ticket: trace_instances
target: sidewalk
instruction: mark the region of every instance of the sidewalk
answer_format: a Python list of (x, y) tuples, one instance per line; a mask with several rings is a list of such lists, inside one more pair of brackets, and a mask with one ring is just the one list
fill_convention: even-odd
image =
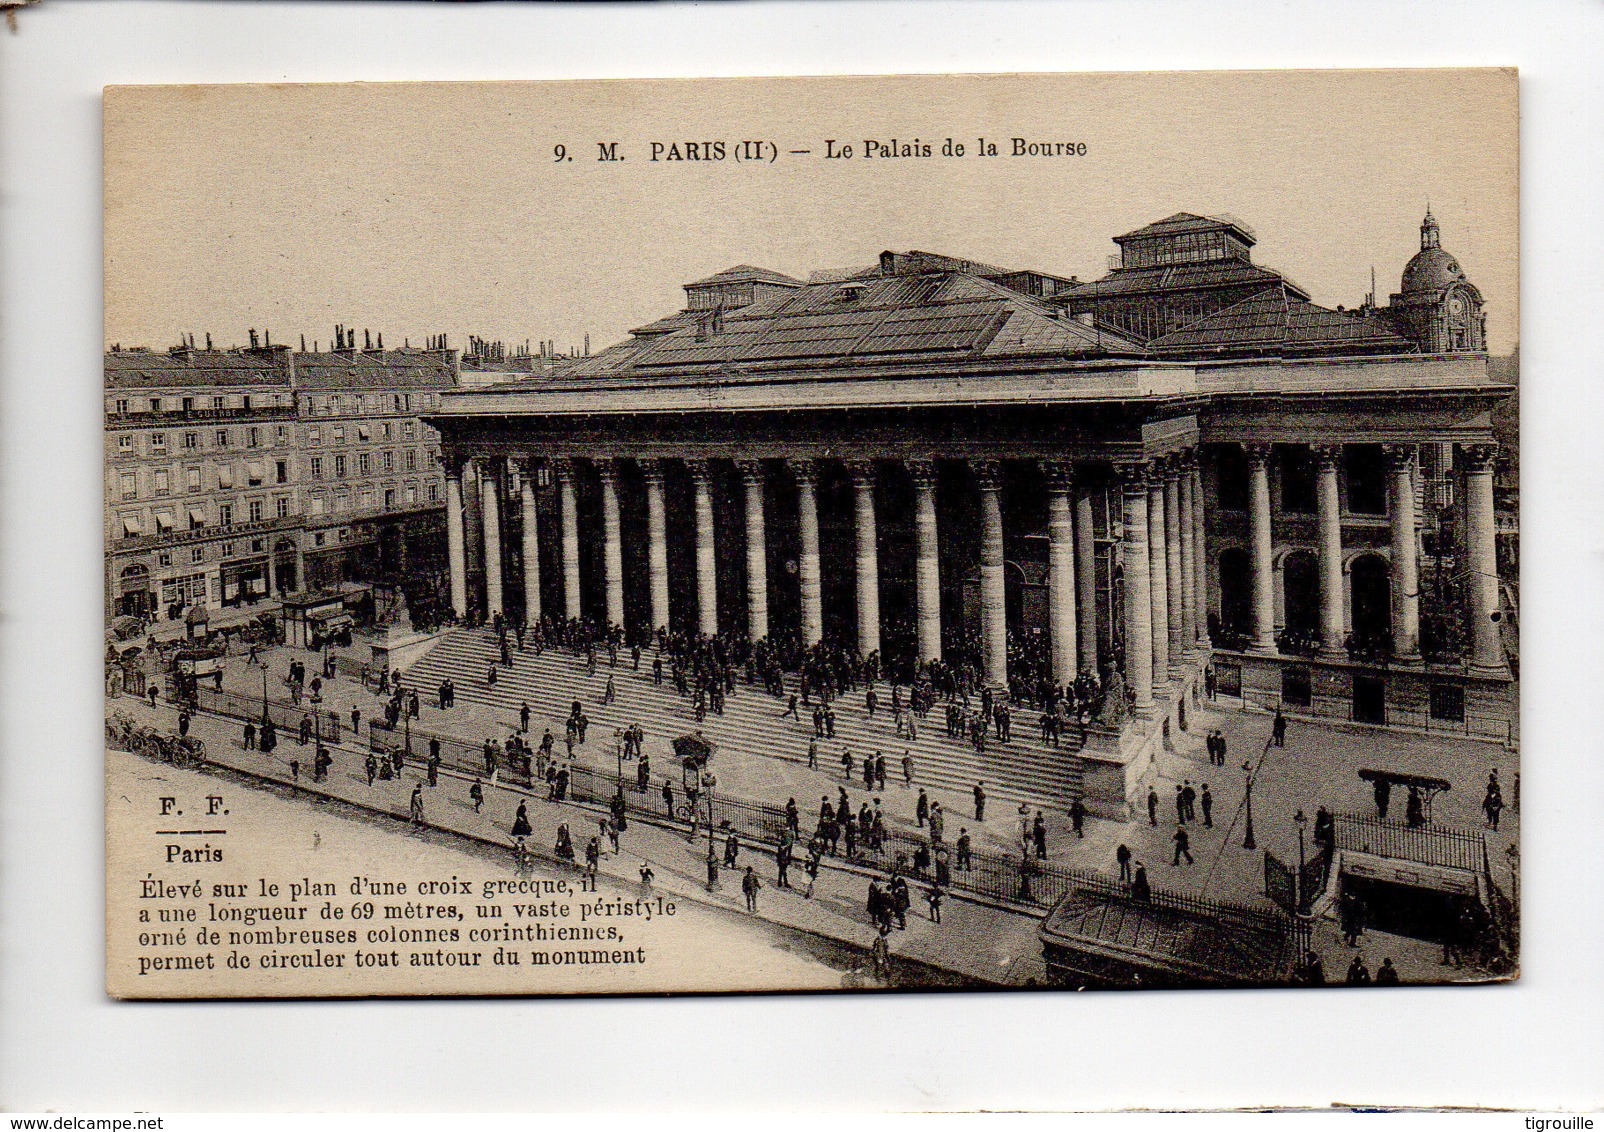
[[(558, 824), (566, 822), (581, 864), (588, 839), (598, 835), (603, 851), (599, 872), (624, 883), (638, 885), (640, 864), (649, 861), (656, 875), (655, 887), (678, 897), (746, 916), (739, 881), (746, 864), (754, 864), (763, 884), (757, 917), (785, 929), (826, 937), (867, 951), (876, 936), (865, 906), (870, 874), (851, 867), (822, 866), (811, 900), (802, 895), (807, 879), (799, 861), (792, 863), (790, 891), (776, 886), (773, 853), (742, 847), (737, 870), (720, 868), (721, 890), (705, 891), (707, 844), (705, 830), (693, 845), (682, 827), (668, 828), (632, 817), (616, 855), (596, 824), (606, 813), (598, 807), (552, 802), (515, 788), (484, 783), (484, 811), (476, 814), (468, 797), (469, 778), (442, 771), (437, 788), (424, 788), (426, 822), (435, 828), (513, 852), (509, 832), (518, 803), (525, 800), (532, 833), (528, 845), (538, 865), (571, 869), (552, 854)], [(1037, 931), (1041, 918), (948, 894), (941, 924), (930, 923), (922, 884), (914, 883), (906, 931), (894, 931), (888, 941), (900, 975), (934, 985), (962, 982), (1016, 986), (1045, 980)], [(209, 763), (405, 820), (412, 788), (422, 779), (421, 768), (411, 764), (397, 779), (367, 782), (364, 766), (368, 751), (330, 746), (334, 762), (324, 783), (311, 782), (312, 747), (284, 739), (270, 756), (240, 748), (241, 724), (229, 718), (200, 714), (192, 719), (191, 733), (205, 739)], [(176, 716), (169, 705), (137, 704), (130, 699), (113, 704), (143, 723), (171, 730)], [(303, 764), (299, 780), (291, 780), (290, 760)], [(715, 852), (722, 863), (723, 841), (718, 839)]]

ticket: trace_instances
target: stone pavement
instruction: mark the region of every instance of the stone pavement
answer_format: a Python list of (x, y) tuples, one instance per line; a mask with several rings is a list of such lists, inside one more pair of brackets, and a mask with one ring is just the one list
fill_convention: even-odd
[[(1322, 804), (1334, 812), (1373, 814), (1371, 788), (1356, 775), (1364, 767), (1431, 774), (1454, 783), (1435, 803), (1434, 823), (1482, 831), (1481, 796), (1488, 771), (1497, 767), (1507, 803), (1513, 801), (1519, 753), (1491, 743), (1446, 736), (1407, 735), (1370, 728), (1290, 720), (1285, 748), (1267, 748), (1271, 717), (1223, 703), (1193, 713), (1192, 730), (1177, 735), (1173, 750), (1161, 753), (1148, 780), (1159, 796), (1157, 826), (1149, 826), (1144, 808), (1129, 823), (1087, 819), (1082, 840), (1074, 837), (1062, 812), (1046, 811), (1052, 863), (1116, 875), (1115, 851), (1122, 842), (1147, 864), (1154, 884), (1171, 890), (1269, 908), (1263, 893), (1262, 851), (1267, 849), (1289, 864), (1298, 859), (1298, 833), (1292, 817), (1300, 808), (1311, 822)], [(818, 797), (846, 785), (855, 806), (863, 797), (861, 780), (844, 784), (839, 767), (829, 764), (824, 743), (820, 772), (810, 772), (798, 757), (767, 757), (734, 751), (719, 760), (720, 791), (777, 804), (794, 795), (805, 814), (815, 811)], [(516, 728), (516, 708), (480, 701), (442, 713), (423, 695), (420, 729), (460, 737), (474, 744)], [(1019, 843), (1015, 807), (992, 802), (983, 829), (973, 822), (972, 804), (966, 796), (931, 789), (949, 811), (949, 838), (966, 825), (982, 847), (1015, 852)], [(1175, 786), (1209, 784), (1214, 798), (1213, 826), (1187, 825), (1195, 864), (1174, 866)], [(1449, 976), (1434, 945), (1392, 936), (1384, 942), (1407, 981), (1437, 981)], [(382, 710), (382, 701), (348, 678), (328, 682), (324, 698), (348, 722), (350, 706), (361, 706), (365, 719)], [(1506, 808), (1499, 832), (1485, 831), (1497, 880), (1509, 892), (1507, 848), (1518, 841), (1519, 814)], [(883, 796), (887, 813), (911, 827), (917, 790), (903, 787), (894, 749), (888, 749), (890, 782)], [(595, 677), (586, 676), (579, 660), (571, 658), (571, 677), (556, 702), (582, 699), (589, 713), (609, 670), (604, 659)], [(1334, 923), (1316, 923), (1316, 942), (1331, 976), (1339, 978), (1353, 952), (1342, 945)], [(577, 751), (580, 761), (605, 772), (614, 769), (610, 734), (593, 729), (588, 743)], [(316, 655), (278, 648), (270, 653), (269, 695), (283, 697), (282, 678), (292, 654), (316, 671)], [(247, 695), (260, 695), (260, 673), (245, 666), (242, 657), (231, 657), (224, 686)], [(1245, 761), (1254, 765), (1255, 851), (1243, 849)], [(1228, 741), (1226, 766), (1210, 766), (1202, 744), (1206, 732), (1219, 729)], [(549, 725), (562, 744), (562, 719), (536, 713), (531, 724), (531, 740)], [(650, 674), (629, 674), (622, 659), (616, 675), (620, 699), (628, 701), (633, 682)], [(667, 727), (678, 733), (680, 723), (642, 712), (648, 736)], [(776, 705), (777, 745), (796, 744)], [(1016, 726), (1015, 745), (1036, 743), (1033, 737)], [(770, 700), (760, 692), (743, 688), (738, 695)], [(667, 769), (663, 759), (656, 757), (654, 778)], [(352, 655), (366, 655), (361, 641)]]
[[(599, 870), (613, 879), (636, 885), (643, 860), (652, 863), (656, 887), (689, 900), (745, 914), (739, 879), (746, 864), (754, 864), (764, 886), (759, 899), (758, 917), (781, 928), (825, 937), (867, 950), (875, 936), (865, 905), (870, 873), (827, 863), (821, 870), (811, 899), (803, 895), (807, 879), (798, 862), (792, 869), (792, 890), (777, 888), (772, 854), (743, 847), (737, 870), (721, 869), (721, 888), (712, 894), (705, 890), (707, 845), (705, 833), (692, 844), (683, 828), (663, 828), (632, 816), (615, 855), (597, 823), (606, 813), (599, 807), (553, 802), (513, 787), (484, 783), (485, 805), (477, 814), (468, 796), (469, 778), (442, 772), (437, 788), (425, 788), (425, 819), (431, 826), (490, 845), (504, 846), (512, 858), (511, 826), (518, 801), (525, 800), (532, 831), (528, 845), (536, 862), (564, 868), (552, 854), (558, 825), (566, 822), (581, 866), (588, 839), (599, 835), (603, 856)], [(947, 894), (940, 925), (930, 922), (921, 884), (912, 883), (913, 904), (904, 930), (893, 931), (889, 943), (899, 970), (896, 982), (1022, 984), (1044, 978), (1037, 929), (1041, 917)], [(210, 763), (405, 820), (413, 786), (423, 778), (419, 767), (410, 764), (399, 778), (368, 783), (363, 765), (367, 751), (330, 746), (334, 763), (324, 783), (310, 781), (311, 746), (284, 739), (270, 756), (241, 748), (241, 722), (201, 712), (192, 719), (191, 732), (206, 741)], [(164, 701), (154, 708), (127, 698), (110, 705), (148, 724), (172, 730), (176, 714)], [(292, 780), (290, 760), (302, 763), (300, 777)], [(717, 841), (718, 859), (723, 860), (723, 841)]]

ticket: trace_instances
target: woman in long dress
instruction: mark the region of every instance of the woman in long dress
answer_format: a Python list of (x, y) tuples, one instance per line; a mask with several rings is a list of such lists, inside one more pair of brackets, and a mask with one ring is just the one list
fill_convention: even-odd
[(528, 818), (526, 801), (520, 800), (511, 829), (511, 836), (520, 849), (523, 847), (524, 840), (531, 835), (531, 827)]

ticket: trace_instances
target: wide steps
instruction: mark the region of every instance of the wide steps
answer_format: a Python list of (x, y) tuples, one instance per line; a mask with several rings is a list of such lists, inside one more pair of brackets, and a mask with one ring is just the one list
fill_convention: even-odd
[[(613, 730), (640, 722), (654, 740), (699, 728), (723, 750), (803, 763), (812, 729), (810, 712), (800, 721), (780, 717), (784, 704), (759, 688), (742, 685), (726, 699), (724, 716), (711, 714), (697, 724), (692, 705), (678, 695), (667, 681), (660, 687), (653, 685), (646, 655), (640, 672), (631, 671), (625, 653), (616, 669), (600, 660), (595, 676), (587, 676), (583, 660), (568, 651), (514, 653), (513, 667), (499, 668), (495, 688), (486, 687), (484, 677), (498, 653), (494, 636), (484, 631), (452, 631), (404, 674), (407, 684), (428, 696), (447, 676), (455, 681), (458, 704), (489, 707), (510, 724), (525, 701), (536, 715), (551, 720), (564, 720), (577, 697), (590, 721), (592, 751), (598, 737), (609, 752)], [(822, 773), (839, 772), (839, 752), (844, 745), (859, 759), (877, 749), (886, 755), (892, 778), (900, 777), (901, 751), (911, 752), (920, 785), (966, 796), (976, 780), (983, 780), (992, 798), (1061, 809), (1081, 790), (1080, 760), (1068, 746), (1055, 751), (1036, 740), (1035, 712), (1017, 712), (1014, 740), (1005, 746), (990, 738), (984, 755), (945, 735), (944, 710), (938, 706), (922, 722), (920, 739), (910, 741), (896, 734), (888, 709), (867, 720), (859, 693), (844, 706), (837, 702), (837, 736), (820, 742), (819, 762)], [(618, 698), (611, 706), (600, 702), (608, 673), (613, 675)]]

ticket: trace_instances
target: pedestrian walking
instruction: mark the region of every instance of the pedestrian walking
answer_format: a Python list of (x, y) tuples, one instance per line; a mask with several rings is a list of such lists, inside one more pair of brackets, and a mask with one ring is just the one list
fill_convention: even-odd
[(665, 808), (666, 816), (671, 819), (674, 817), (674, 792), (670, 780), (665, 778), (661, 791), (661, 795)]
[(1086, 814), (1086, 809), (1081, 799), (1077, 796), (1072, 802), (1069, 808), (1069, 814), (1071, 821), (1072, 831), (1078, 839), (1084, 839), (1084, 822)]
[(1131, 867), (1132, 853), (1128, 846), (1122, 843), (1116, 849), (1116, 858), (1119, 868), (1119, 875), (1121, 883), (1130, 883), (1132, 879), (1132, 871)]
[(469, 792), (469, 797), (474, 806), (474, 812), (477, 814), (481, 812), (484, 800), (483, 788), (480, 780), (476, 778), (470, 787)]
[(410, 801), (410, 814), (411, 820), (415, 826), (421, 826), (424, 822), (423, 790), (422, 783), (418, 782), (414, 786)]
[(1272, 740), (1274, 745), (1279, 748), (1284, 747), (1287, 723), (1280, 706), (1278, 705), (1275, 712), (1272, 727)]
[(1134, 875), (1130, 892), (1132, 899), (1143, 902), (1151, 901), (1151, 891), (1149, 879), (1145, 866), (1142, 862), (1136, 862)]
[(430, 787), (436, 787), (438, 783), (438, 773), (441, 761), (437, 750), (432, 751), (426, 765), (427, 782)]
[(738, 857), (740, 850), (740, 844), (737, 833), (732, 829), (727, 836), (724, 849), (724, 866), (731, 869), (738, 867)]
[(889, 982), (891, 977), (891, 970), (888, 939), (889, 927), (882, 925), (871, 947), (871, 964), (874, 974), (883, 981)]
[(909, 751), (905, 750), (901, 759), (901, 763), (904, 779), (905, 787), (911, 787), (913, 781), (914, 771), (914, 764)]
[(1158, 806), (1158, 796), (1154, 787), (1150, 786), (1147, 797), (1147, 809), (1149, 817), (1150, 826), (1156, 827), (1156, 814)]
[(843, 769), (843, 776), (847, 781), (852, 782), (854, 761), (849, 749), (843, 747), (840, 761)]
[(250, 750), (256, 750), (256, 727), (253, 721), (247, 720), (244, 725), (243, 730), (243, 749)]
[(973, 788), (973, 795), (975, 819), (977, 823), (984, 821), (984, 815), (986, 799), (986, 795), (983, 782), (977, 782)]
[(527, 733), (529, 729), (529, 725), (531, 717), (531, 709), (526, 701), (521, 704), (519, 713), (520, 725), (520, 733)]
[(808, 746), (807, 763), (808, 770), (816, 770), (818, 765), (818, 741), (816, 737), (810, 739)]
[(790, 888), (788, 873), (792, 858), (792, 845), (788, 839), (780, 843), (776, 851), (776, 865), (777, 871), (776, 886), (782, 888)]
[(956, 853), (956, 866), (959, 871), (969, 871), (973, 868), (972, 853), (972, 842), (966, 828), (960, 827), (960, 834), (955, 843)]
[(1182, 784), (1176, 784), (1174, 798), (1177, 821), (1181, 826), (1187, 822), (1187, 812), (1186, 801)]
[(1188, 865), (1195, 863), (1189, 848), (1189, 836), (1184, 827), (1178, 826), (1172, 838), (1175, 848), (1171, 866), (1178, 866), (1183, 855)]
[(756, 875), (753, 866), (747, 865), (742, 881), (742, 889), (748, 912), (754, 914), (757, 910), (758, 893), (761, 887), (761, 883)]
[(1047, 859), (1047, 830), (1042, 812), (1037, 810), (1032, 827), (1032, 838), (1037, 859), (1043, 860)]
[(370, 788), (373, 785), (378, 771), (377, 761), (372, 753), (369, 753), (365, 760), (365, 770), (367, 779), (367, 783)]
[(360, 735), (361, 708), (353, 706), (351, 710), (351, 727), (353, 734)]
[(930, 815), (930, 802), (925, 790), (922, 787), (919, 791), (916, 807), (916, 820), (919, 827), (923, 829)]
[(1200, 797), (1205, 827), (1213, 828), (1212, 815), (1213, 801), (1208, 784), (1204, 783), (1202, 787)]
[(524, 840), (531, 835), (532, 831), (528, 817), (526, 801), (520, 800), (511, 829), (512, 838), (520, 850), (523, 848)]
[(601, 851), (599, 841), (596, 836), (592, 836), (588, 841), (585, 852), (585, 874), (594, 879), (598, 871)]
[(925, 897), (929, 910), (930, 922), (939, 924), (941, 920), (941, 910), (943, 899), (942, 891), (939, 884), (926, 889)]

